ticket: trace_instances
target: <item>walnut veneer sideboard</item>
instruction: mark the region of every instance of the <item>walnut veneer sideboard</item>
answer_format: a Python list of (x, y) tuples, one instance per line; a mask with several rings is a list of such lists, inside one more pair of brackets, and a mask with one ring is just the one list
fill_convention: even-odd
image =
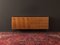
[(16, 17), (13, 16), (11, 21), (12, 29), (48, 29), (49, 27), (49, 17), (18, 17), (14, 16)]

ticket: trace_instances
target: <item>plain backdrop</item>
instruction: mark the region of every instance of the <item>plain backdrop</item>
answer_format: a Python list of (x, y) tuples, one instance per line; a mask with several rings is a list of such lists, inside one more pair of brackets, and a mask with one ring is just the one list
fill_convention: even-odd
[(14, 16), (49, 16), (50, 18), (50, 24), (49, 22), (50, 26), (50, 29), (48, 30), (53, 31), (60, 31), (60, 1), (58, 0), (0, 0), (0, 31), (12, 31), (11, 28), (11, 17)]

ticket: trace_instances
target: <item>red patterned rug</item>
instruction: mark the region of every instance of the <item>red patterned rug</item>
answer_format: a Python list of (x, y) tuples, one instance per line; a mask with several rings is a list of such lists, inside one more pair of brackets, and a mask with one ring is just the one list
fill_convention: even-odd
[(10, 32), (0, 32), (0, 45), (60, 45), (60, 33), (58, 32), (52, 33), (54, 32), (49, 33), (51, 32), (47, 33), (42, 33), (44, 32), (38, 33), (22, 33)]

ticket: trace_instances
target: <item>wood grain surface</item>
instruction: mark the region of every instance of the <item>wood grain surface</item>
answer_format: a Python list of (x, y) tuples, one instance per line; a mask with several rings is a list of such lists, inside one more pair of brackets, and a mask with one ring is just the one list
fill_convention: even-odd
[(12, 29), (48, 29), (49, 27), (49, 17), (12, 17), (11, 26), (12, 24)]

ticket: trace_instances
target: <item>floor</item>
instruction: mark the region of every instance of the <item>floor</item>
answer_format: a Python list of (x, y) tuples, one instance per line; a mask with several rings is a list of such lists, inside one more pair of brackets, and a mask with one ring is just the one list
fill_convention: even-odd
[(0, 45), (60, 45), (60, 32), (51, 32), (45, 33), (47, 32), (34, 33), (25, 33), (13, 32), (0, 32)]

